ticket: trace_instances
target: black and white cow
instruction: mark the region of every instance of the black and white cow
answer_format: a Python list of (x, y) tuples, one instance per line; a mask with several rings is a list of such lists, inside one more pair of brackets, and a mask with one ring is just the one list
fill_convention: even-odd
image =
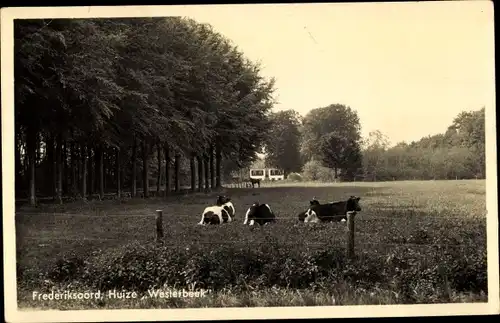
[(361, 211), (361, 208), (359, 203), (360, 197), (351, 196), (348, 200), (344, 201), (332, 202), (324, 204), (313, 205), (306, 211), (305, 215), (304, 222), (310, 222), (314, 223), (321, 222), (336, 222), (341, 221), (343, 222), (347, 220), (347, 213), (351, 212), (355, 213)]
[(229, 223), (233, 221), (235, 214), (235, 210), (233, 205), (229, 197), (223, 196), (218, 196), (216, 203), (216, 205), (204, 208), (201, 219), (198, 225), (212, 224), (216, 224)]
[[(305, 210), (298, 214), (299, 221), (304, 222), (304, 220), (306, 217), (306, 212), (309, 210)], [(313, 198), (310, 202), (310, 207), (314, 206), (315, 205), (320, 205), (320, 203), (314, 196)]]
[(217, 198), (216, 203), (216, 205), (222, 206), (228, 213), (231, 218), (234, 219), (235, 215), (235, 209), (230, 197), (224, 196), (219, 195)]
[(247, 211), (245, 216), (244, 225), (253, 225), (256, 223), (262, 225), (269, 223), (273, 223), (276, 221), (276, 217), (269, 204), (260, 204), (259, 202), (255, 202), (252, 206), (249, 207)]

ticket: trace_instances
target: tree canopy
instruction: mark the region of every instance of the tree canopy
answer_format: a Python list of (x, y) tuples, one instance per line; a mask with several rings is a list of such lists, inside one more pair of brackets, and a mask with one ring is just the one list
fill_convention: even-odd
[[(207, 25), (185, 18), (171, 17), (165, 18), (87, 19), (23, 20), (15, 22), (15, 35), (16, 123), (18, 167), (23, 170), (18, 182), (19, 191), (29, 187), (33, 204), (37, 190), (35, 168), (44, 167), (48, 170), (53, 183), (43, 190), (58, 195), (79, 184), (78, 194), (84, 198), (96, 188), (102, 196), (106, 187), (116, 187), (118, 178), (135, 186), (138, 153), (142, 158), (144, 195), (148, 195), (151, 157), (158, 162), (157, 172), (173, 163), (176, 187), (180, 185), (181, 158), (199, 159), (206, 174), (204, 163), (208, 163), (209, 177), (220, 187), (222, 158), (230, 159), (240, 166), (248, 165), (254, 159), (267, 133), (269, 113), (273, 105), (274, 80), (263, 79), (258, 65), (248, 60), (230, 41)], [(85, 181), (94, 181), (91, 164), (95, 167), (99, 180), (82, 189)], [(64, 174), (79, 166), (79, 174)]]
[(361, 125), (356, 111), (347, 106), (339, 104), (333, 104), (328, 106), (311, 110), (304, 118), (303, 122), (302, 133), (303, 138), (302, 145), (302, 152), (307, 160), (314, 159), (321, 161), (325, 167), (333, 168), (337, 177), (337, 170), (343, 170), (345, 175), (353, 176), (361, 166)]
[(270, 120), (270, 130), (265, 141), (266, 161), (267, 166), (283, 169), (285, 176), (291, 172), (296, 172), (300, 171), (302, 164), (300, 152), (301, 136), (300, 128), (301, 126), (301, 117), (295, 110), (286, 110), (273, 113)]

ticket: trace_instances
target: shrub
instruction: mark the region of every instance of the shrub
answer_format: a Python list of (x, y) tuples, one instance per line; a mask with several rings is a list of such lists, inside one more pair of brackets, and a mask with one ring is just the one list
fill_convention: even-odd
[(320, 161), (312, 160), (306, 163), (303, 167), (302, 174), (304, 179), (309, 181), (332, 182), (336, 181), (335, 177), (334, 170), (323, 166)]
[(326, 167), (320, 167), (318, 170), (318, 180), (322, 182), (335, 182), (336, 180), (334, 172), (335, 171), (331, 169)]
[(49, 270), (48, 278), (53, 279), (57, 281), (69, 281), (75, 279), (80, 275), (82, 270), (84, 266), (84, 260), (77, 255), (72, 254), (68, 254), (57, 260), (54, 264)]
[(301, 181), (303, 180), (302, 175), (298, 174), (300, 173), (295, 173), (293, 172), (288, 175), (287, 179), (291, 181), (297, 181), (295, 182)]
[[(77, 282), (83, 285), (101, 290), (118, 289), (141, 291), (166, 286), (180, 288), (199, 288), (236, 291), (262, 289), (274, 287), (300, 289), (329, 290), (337, 284), (347, 283), (355, 289), (367, 290), (382, 287), (398, 294), (398, 302), (406, 303), (433, 302), (451, 298), (455, 292), (479, 292), (487, 290), (487, 275), (486, 248), (470, 243), (469, 237), (456, 230), (442, 231), (444, 241), (454, 241), (455, 245), (439, 245), (424, 223), (405, 232), (399, 227), (390, 233), (403, 243), (412, 243), (411, 247), (394, 245), (380, 252), (374, 240), (374, 248), (358, 251), (356, 260), (346, 259), (344, 246), (332, 240), (330, 245), (314, 247), (298, 244), (291, 247), (287, 240), (268, 231), (255, 230), (244, 244), (217, 244), (165, 245), (133, 243), (102, 251), (97, 251), (84, 259), (74, 254), (64, 256), (53, 264), (47, 274), (48, 278), (59, 283)], [(316, 225), (304, 228), (310, 239), (327, 241), (332, 232)], [(294, 226), (280, 231), (281, 235), (302, 239)], [(221, 238), (233, 228), (228, 226), (215, 231)], [(42, 284), (42, 278), (33, 276), (29, 283)], [(28, 273), (19, 265), (18, 273), (27, 278)], [(370, 226), (375, 232), (383, 227)]]

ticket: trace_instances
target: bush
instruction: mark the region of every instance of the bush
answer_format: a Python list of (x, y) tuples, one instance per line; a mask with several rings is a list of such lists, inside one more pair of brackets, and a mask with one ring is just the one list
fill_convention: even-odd
[(53, 279), (57, 281), (69, 281), (78, 278), (81, 274), (83, 268), (85, 264), (84, 260), (77, 255), (73, 254), (68, 254), (63, 257), (55, 262), (53, 266), (49, 269), (49, 273), (48, 278)]
[[(39, 276), (45, 269), (36, 271), (22, 263), (17, 264), (18, 277), (28, 289), (41, 288), (47, 279), (56, 285), (72, 284), (101, 290), (120, 289), (140, 291), (167, 286), (175, 288), (199, 288), (236, 291), (267, 289), (272, 287), (331, 291), (334, 286), (347, 284), (356, 290), (384, 289), (396, 295), (398, 303), (414, 303), (448, 301), (458, 294), (471, 292), (478, 293), (487, 292), (487, 267), (485, 222), (465, 220), (461, 224), (454, 220), (453, 225), (436, 224), (436, 217), (422, 217), (417, 221), (409, 220), (403, 225), (388, 226), (381, 220), (359, 222), (358, 231), (365, 233), (369, 230), (371, 238), (365, 241), (369, 244), (358, 250), (356, 260), (346, 259), (344, 238), (340, 237), (342, 226), (327, 225), (321, 226), (287, 225), (265, 228), (249, 228), (248, 235), (239, 237), (240, 243), (203, 243), (203, 241), (229, 241), (240, 229), (234, 226), (212, 227), (201, 230), (197, 225), (190, 234), (200, 238), (186, 245), (187, 234), (175, 236), (163, 246), (153, 243), (138, 242), (94, 252), (89, 256), (73, 251), (51, 264), (47, 273)], [(314, 245), (321, 240), (325, 245)]]
[[(151, 288), (160, 288), (166, 285), (186, 288), (190, 286), (215, 290), (227, 288), (243, 289), (251, 286), (255, 288), (273, 286), (296, 288), (305, 288), (312, 284), (322, 274), (329, 273), (330, 263), (320, 262), (318, 256), (336, 258), (343, 254), (343, 250), (329, 250), (317, 255), (298, 250), (288, 250), (282, 246), (278, 247), (272, 242), (268, 245), (239, 247), (224, 244), (217, 246), (204, 245), (179, 248), (168, 246), (131, 244), (116, 249), (98, 253), (84, 261), (59, 260), (47, 275), (57, 282), (67, 282), (72, 279), (77, 280), (88, 286), (102, 290), (117, 289), (133, 290), (144, 292)], [(80, 271), (75, 270), (77, 261), (80, 265)]]
[(324, 183), (331, 182), (336, 182), (336, 178), (334, 172), (335, 171), (331, 169), (326, 167), (320, 167), (318, 173), (318, 180), (321, 182), (326, 182)]
[(320, 163), (316, 161), (312, 160), (304, 164), (302, 172), (304, 179), (308, 180), (309, 181), (315, 181), (319, 180), (319, 168), (322, 167)]
[(475, 252), (469, 250), (465, 258), (459, 248), (443, 250), (439, 249), (421, 250), (401, 247), (394, 250), (388, 255), (369, 252), (359, 254), (356, 260), (345, 259), (345, 250), (341, 248), (326, 248), (312, 251), (305, 247), (288, 248), (269, 237), (269, 243), (257, 245), (249, 244), (243, 247), (226, 244), (176, 247), (151, 244), (131, 244), (112, 250), (97, 253), (82, 264), (81, 260), (67, 257), (58, 261), (49, 274), (53, 280), (61, 282), (76, 280), (87, 286), (103, 290), (116, 289), (134, 290), (140, 292), (144, 292), (151, 288), (160, 288), (166, 286), (180, 288), (188, 288), (192, 287), (216, 290), (230, 289), (234, 291), (275, 287), (302, 289), (306, 288), (319, 289), (327, 289), (336, 284), (344, 282), (357, 288), (369, 289), (375, 286), (383, 286), (398, 293), (402, 303), (431, 302), (450, 296), (450, 290), (479, 292), (487, 290), (487, 279), (486, 249)]
[(332, 182), (336, 181), (335, 177), (334, 170), (323, 166), (320, 161), (312, 160), (306, 163), (303, 168), (302, 175), (303, 173), (303, 178), (309, 181)]
[(303, 180), (301, 175), (298, 173), (290, 173), (287, 178), (287, 180), (294, 181), (299, 182), (297, 181), (301, 181)]

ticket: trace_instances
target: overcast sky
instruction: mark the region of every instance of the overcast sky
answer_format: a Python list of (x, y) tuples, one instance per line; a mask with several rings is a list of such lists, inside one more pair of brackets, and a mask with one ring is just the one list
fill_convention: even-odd
[(422, 136), (444, 132), (458, 113), (465, 110), (477, 110), (484, 106), (494, 104), (494, 60), (493, 5), (487, 1), (320, 4), (309, 4), (217, 6), (194, 6), (187, 10), (175, 11), (201, 22), (210, 23), (215, 29), (230, 39), (252, 60), (262, 62), (264, 75), (277, 78), (277, 110), (293, 109), (304, 115), (312, 109), (335, 103), (345, 104), (358, 112), (364, 137), (370, 131), (378, 129), (388, 136), (392, 144), (402, 141), (419, 140)]

